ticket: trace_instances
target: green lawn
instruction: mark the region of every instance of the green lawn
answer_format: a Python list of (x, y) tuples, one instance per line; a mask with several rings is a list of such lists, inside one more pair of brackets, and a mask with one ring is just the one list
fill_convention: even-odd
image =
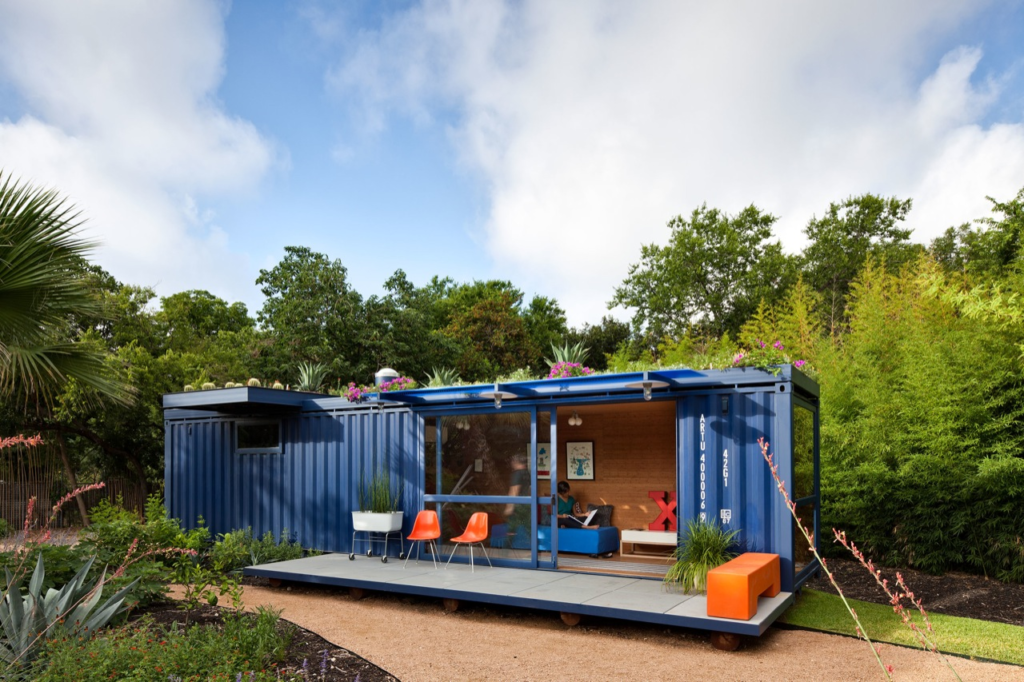
[[(935, 630), (933, 638), (941, 651), (956, 654), (1024, 665), (1024, 627), (960, 617), (930, 613), (929, 617)], [(838, 596), (808, 589), (804, 589), (797, 601), (779, 620), (792, 625), (817, 630), (855, 635), (855, 625)], [(919, 647), (915, 634), (901, 622), (890, 606), (849, 599), (871, 640)], [(920, 616), (915, 609), (916, 620), (920, 623)]]

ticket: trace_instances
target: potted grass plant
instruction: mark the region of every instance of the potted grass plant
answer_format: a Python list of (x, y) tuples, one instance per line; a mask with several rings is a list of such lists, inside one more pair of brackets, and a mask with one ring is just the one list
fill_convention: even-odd
[(389, 474), (386, 470), (378, 470), (367, 484), (360, 489), (360, 511), (352, 511), (353, 529), (357, 531), (384, 532), (390, 532), (400, 530), (402, 526), (403, 512), (399, 510), (400, 496), (392, 487)]
[(708, 571), (729, 561), (737, 556), (735, 539), (740, 530), (727, 531), (716, 523), (692, 518), (686, 525), (678, 546), (673, 554), (675, 562), (669, 569), (664, 578), (664, 584), (668, 589), (685, 592), (706, 593), (707, 577)]

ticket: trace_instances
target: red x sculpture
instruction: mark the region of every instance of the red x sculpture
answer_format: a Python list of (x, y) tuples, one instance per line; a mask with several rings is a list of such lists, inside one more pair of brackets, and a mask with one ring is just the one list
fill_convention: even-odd
[(667, 493), (664, 491), (650, 491), (648, 494), (649, 498), (654, 499), (660, 509), (660, 513), (656, 520), (649, 524), (649, 530), (664, 531), (664, 530), (673, 531), (677, 530), (677, 519), (676, 515), (677, 501), (677, 497), (676, 492)]

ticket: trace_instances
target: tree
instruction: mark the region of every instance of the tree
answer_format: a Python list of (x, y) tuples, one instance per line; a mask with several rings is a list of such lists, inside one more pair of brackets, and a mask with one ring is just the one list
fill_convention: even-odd
[(540, 351), (532, 343), (525, 323), (518, 310), (521, 299), (514, 298), (508, 291), (497, 291), (475, 303), (471, 307), (457, 311), (444, 331), (446, 336), (459, 342), (461, 351), (456, 362), (456, 367), (464, 381), (492, 381), (498, 376), (527, 366), (531, 359), (538, 356)]
[(255, 323), (249, 316), (246, 306), (241, 301), (230, 304), (205, 290), (189, 290), (161, 298), (161, 309), (155, 317), (163, 329), (166, 348), (182, 352), (196, 349), (197, 344), (211, 341), (219, 334), (226, 332), (237, 332), (254, 328)]
[(775, 218), (752, 205), (732, 216), (720, 210), (703, 205), (692, 213), (689, 220), (679, 215), (668, 222), (671, 233), (668, 246), (646, 245), (642, 247), (640, 263), (631, 265), (626, 279), (616, 290), (609, 307), (618, 305), (635, 310), (632, 321), (635, 330), (645, 332), (651, 346), (666, 336), (679, 337), (688, 332), (717, 336), (726, 332), (735, 333), (763, 299), (770, 305), (783, 294), (795, 277), (795, 259), (783, 254), (780, 242), (771, 239)]
[(628, 324), (609, 316), (603, 316), (598, 326), (585, 323), (582, 327), (570, 329), (565, 336), (565, 340), (570, 346), (582, 343), (583, 347), (590, 349), (587, 364), (594, 370), (602, 371), (608, 368), (608, 358), (630, 339), (630, 329)]
[(860, 272), (869, 256), (884, 264), (890, 272), (895, 272), (922, 252), (922, 248), (909, 243), (911, 230), (898, 227), (906, 218), (912, 204), (911, 199), (884, 198), (871, 194), (850, 197), (839, 203), (832, 203), (822, 218), (812, 217), (804, 231), (810, 242), (803, 254), (805, 280), (822, 297), (825, 322), (833, 333), (841, 323), (851, 283)]
[(1000, 214), (1000, 219), (989, 217), (978, 220), (974, 228), (968, 223), (955, 228), (948, 228), (944, 234), (933, 241), (930, 250), (935, 259), (949, 272), (964, 272), (978, 279), (997, 279), (1007, 275), (1012, 267), (1019, 267), (1022, 258), (1021, 241), (1024, 230), (1024, 187), (1012, 201), (998, 202), (989, 196), (993, 213)]
[(127, 391), (105, 364), (102, 349), (78, 342), (73, 325), (73, 318), (102, 317), (102, 303), (89, 284), (84, 256), (92, 246), (76, 235), (82, 223), (73, 207), (51, 190), (44, 190), (12, 180), (11, 176), (0, 174), (0, 396), (9, 399), (15, 396), (26, 405), (48, 405), (69, 379), (74, 379), (104, 398), (124, 402), (129, 399)]
[(303, 247), (289, 246), (281, 262), (271, 270), (261, 270), (257, 282), (267, 299), (258, 315), (259, 323), (272, 335), (273, 343), (271, 353), (276, 363), (276, 371), (284, 377), (290, 375), (300, 361), (325, 363), (336, 376), (355, 376), (359, 370), (358, 344), (363, 330), (361, 297), (347, 282), (347, 270), (339, 260), (330, 261), (327, 256)]
[(537, 295), (531, 300), (529, 307), (523, 312), (523, 317), (532, 346), (538, 350), (538, 354), (527, 363), (532, 367), (539, 367), (543, 365), (545, 353), (549, 354), (552, 346), (562, 343), (567, 331), (565, 311), (560, 307), (555, 299)]
[(371, 369), (389, 366), (405, 375), (423, 379), (433, 367), (453, 365), (457, 350), (451, 340), (443, 336), (439, 329), (447, 323), (441, 310), (443, 300), (451, 288), (451, 280), (435, 278), (426, 287), (416, 287), (408, 279), (404, 271), (398, 270), (385, 283), (386, 297), (371, 296), (364, 305), (365, 332), (361, 340), (361, 353)]

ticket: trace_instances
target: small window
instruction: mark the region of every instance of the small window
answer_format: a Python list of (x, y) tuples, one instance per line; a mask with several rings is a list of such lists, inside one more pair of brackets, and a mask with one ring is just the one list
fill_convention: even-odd
[(281, 420), (242, 421), (236, 424), (237, 447), (236, 451), (243, 454), (276, 453), (282, 453), (281, 434)]

